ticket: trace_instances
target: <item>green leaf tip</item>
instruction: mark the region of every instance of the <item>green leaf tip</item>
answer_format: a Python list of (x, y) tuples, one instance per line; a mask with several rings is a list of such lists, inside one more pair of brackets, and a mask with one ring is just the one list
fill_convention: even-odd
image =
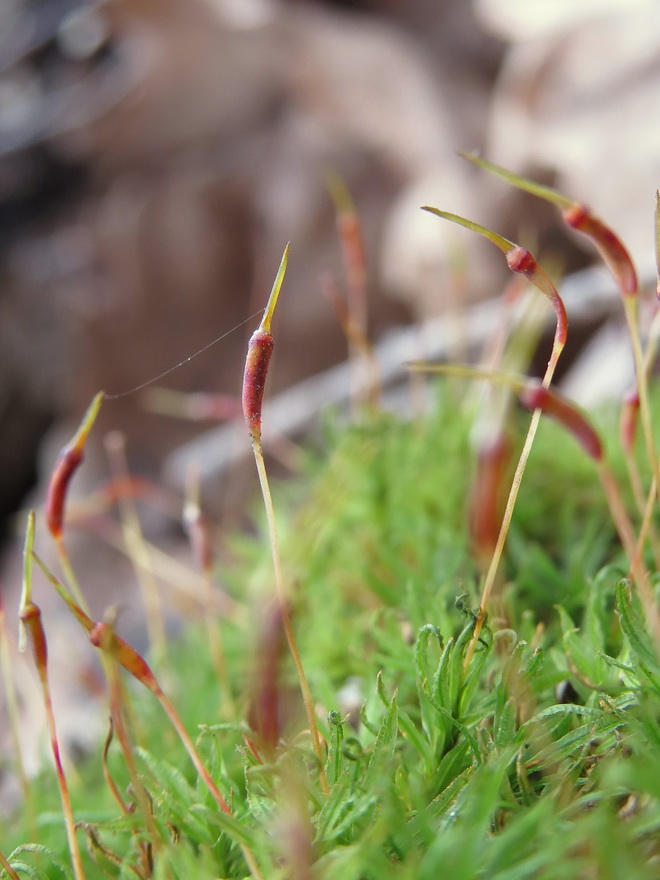
[(75, 435), (68, 447), (77, 449), (82, 449), (84, 446), (98, 414), (100, 407), (105, 396), (105, 392), (101, 391), (96, 394), (91, 402)]
[(460, 156), (480, 168), (499, 177), (519, 189), (553, 204), (562, 211), (562, 217), (566, 225), (590, 238), (596, 246), (624, 295), (629, 296), (636, 295), (638, 287), (636, 272), (626, 248), (612, 230), (592, 214), (589, 209), (552, 188), (537, 183), (507, 170), (472, 153), (459, 153)]
[(288, 242), (284, 250), (277, 274), (269, 297), (259, 329), (268, 333), (270, 333), (273, 314), (274, 312), (287, 268), (290, 249), (290, 242)]
[(461, 216), (448, 212), (443, 211), (431, 206), (422, 206), (422, 210), (426, 211), (444, 219), (462, 226), (481, 235), (486, 238), (494, 244), (505, 254), (509, 252), (518, 245), (491, 230), (475, 222)]
[(562, 209), (570, 208), (575, 204), (574, 200), (549, 187), (537, 183), (514, 173), (496, 164), (482, 158), (473, 153), (459, 152), (460, 156), (480, 168), (499, 177), (514, 186), (520, 189), (554, 204)]
[(19, 641), (18, 646), (21, 653), (25, 652), (27, 641), (27, 636), (25, 625), (20, 617), (21, 613), (32, 603), (32, 580), (34, 539), (35, 531), (35, 513), (32, 509), (28, 514), (26, 534), (23, 553), (23, 571), (22, 586), (19, 609)]
[(355, 206), (349, 189), (343, 177), (333, 169), (326, 171), (326, 186), (335, 208), (337, 214), (355, 213)]
[(454, 378), (467, 379), (477, 381), (485, 381), (508, 388), (518, 393), (526, 388), (529, 383), (528, 379), (520, 375), (478, 368), (468, 365), (431, 363), (419, 361), (412, 361), (407, 364), (408, 369), (414, 372), (429, 374), (442, 375)]

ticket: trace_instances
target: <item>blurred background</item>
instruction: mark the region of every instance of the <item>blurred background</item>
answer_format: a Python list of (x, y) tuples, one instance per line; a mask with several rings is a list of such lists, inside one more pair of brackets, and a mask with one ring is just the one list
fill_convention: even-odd
[[(368, 263), (369, 331), (376, 342), (393, 328), (454, 314), (502, 293), (506, 272), (494, 248), (418, 210), (423, 203), (460, 213), (532, 245), (565, 271), (573, 272), (594, 261), (593, 253), (565, 240), (554, 214), (457, 158), (456, 151), (479, 151), (492, 160), (558, 187), (590, 206), (623, 236), (647, 280), (654, 280), (653, 204), (660, 177), (660, 22), (656, 0), (217, 0), (2, 0), (0, 19), (0, 517), (5, 539), (12, 530), (12, 516), (23, 504), (40, 503), (59, 448), (70, 438), (95, 391), (123, 392), (160, 373), (263, 308), (285, 243), (293, 242), (288, 273), (275, 322), (276, 352), (269, 380), (269, 397), (346, 359), (346, 341), (323, 290), (323, 278), (345, 279), (327, 175), (339, 174), (352, 194), (363, 228)], [(142, 394), (105, 403), (76, 487), (95, 486), (108, 469), (101, 439), (110, 428), (125, 433), (131, 470), (168, 487), (170, 461), (208, 427), (147, 411)], [(229, 413), (240, 392), (245, 347), (256, 318), (162, 382), (172, 390), (226, 394)], [(98, 614), (120, 594), (135, 594), (130, 567), (85, 539), (79, 572)], [(628, 379), (606, 343), (594, 368), (616, 394)], [(3, 580), (15, 603), (20, 577), (20, 539), (8, 551)], [(240, 481), (231, 491), (222, 480), (206, 496), (219, 514), (224, 499), (247, 493)], [(64, 670), (70, 631), (64, 622), (53, 635), (64, 647)], [(79, 735), (81, 703), (77, 698), (72, 734)], [(174, 518), (162, 517), (146, 527), (157, 531)], [(203, 454), (212, 457), (223, 450), (212, 443)], [(592, 331), (608, 322), (599, 310)]]
[[(418, 211), (426, 202), (494, 224), (503, 234), (521, 235), (519, 199), (454, 156), (456, 150), (479, 150), (493, 160), (566, 188), (614, 223), (648, 268), (652, 261), (651, 207), (659, 176), (660, 20), (645, 0), (449, 0), (41, 0), (5, 0), (0, 10), (0, 310), (0, 518), (15, 510), (39, 474), (38, 456), (48, 429), (78, 418), (96, 390), (123, 391), (157, 374), (241, 321), (263, 304), (284, 243), (292, 240), (291, 263), (277, 321), (277, 350), (270, 390), (282, 388), (345, 358), (346, 345), (319, 280), (328, 272), (343, 277), (327, 174), (339, 173), (353, 195), (364, 229), (369, 263), (370, 331), (377, 340), (386, 328), (501, 292), (502, 267), (488, 250)], [(105, 407), (100, 424), (126, 432), (132, 467), (154, 478), (164, 457), (201, 428), (147, 412), (136, 394)], [(169, 388), (239, 394), (247, 325), (202, 357), (167, 378)], [(543, 212), (525, 207), (524, 221), (550, 249), (553, 232), (544, 230)], [(573, 254), (567, 268), (581, 264)]]

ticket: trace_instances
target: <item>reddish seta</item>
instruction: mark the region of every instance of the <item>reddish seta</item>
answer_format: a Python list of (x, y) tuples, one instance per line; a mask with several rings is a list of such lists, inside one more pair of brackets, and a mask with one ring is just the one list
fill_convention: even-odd
[(626, 395), (621, 412), (619, 428), (622, 445), (627, 454), (631, 454), (634, 446), (639, 416), (640, 400), (638, 391), (635, 389)]

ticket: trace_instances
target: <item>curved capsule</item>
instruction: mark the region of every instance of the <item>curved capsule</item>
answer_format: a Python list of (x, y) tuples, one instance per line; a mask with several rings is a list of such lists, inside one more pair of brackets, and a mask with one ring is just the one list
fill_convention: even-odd
[(105, 622), (99, 622), (94, 625), (88, 633), (89, 640), (92, 645), (107, 653), (121, 666), (151, 691), (158, 696), (162, 691), (151, 669), (145, 660), (132, 646), (119, 636), (115, 634), (111, 627)]
[(522, 391), (519, 397), (521, 404), (529, 410), (541, 409), (544, 414), (553, 418), (564, 426), (575, 438), (585, 451), (593, 460), (600, 462), (603, 457), (603, 450), (601, 441), (596, 431), (591, 424), (575, 405), (551, 390), (539, 384), (534, 384)]
[(564, 222), (571, 228), (589, 237), (594, 243), (624, 296), (636, 296), (638, 289), (638, 281), (636, 272), (630, 256), (626, 248), (616, 234), (600, 220), (592, 215), (586, 207), (576, 204), (562, 212)]
[(61, 539), (63, 528), (65, 502), (70, 481), (83, 459), (85, 444), (97, 415), (104, 396), (103, 391), (95, 395), (74, 437), (61, 451), (49, 483), (45, 505), (45, 514), (48, 527), (53, 537), (57, 540)]
[(45, 514), (48, 527), (54, 538), (58, 539), (62, 536), (64, 517), (64, 509), (67, 491), (70, 481), (83, 459), (83, 451), (79, 448), (68, 446), (61, 451), (50, 480), (48, 487), (45, 505)]
[(516, 245), (505, 254), (508, 267), (512, 271), (525, 277), (541, 292), (549, 299), (555, 312), (556, 320), (555, 346), (560, 353), (566, 341), (568, 332), (568, 320), (566, 310), (562, 299), (551, 279), (539, 264), (533, 255), (526, 248)]

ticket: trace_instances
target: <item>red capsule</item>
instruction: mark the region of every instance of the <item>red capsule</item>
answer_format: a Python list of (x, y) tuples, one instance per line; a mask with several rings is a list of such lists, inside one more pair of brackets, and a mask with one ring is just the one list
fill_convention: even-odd
[(157, 695), (161, 693), (160, 687), (150, 667), (141, 655), (130, 645), (115, 633), (107, 623), (100, 622), (95, 624), (88, 633), (88, 638), (92, 645), (106, 652), (120, 665), (151, 691)]
[(253, 334), (249, 342), (245, 365), (242, 394), (242, 402), (243, 412), (250, 436), (253, 442), (259, 442), (261, 436), (262, 406), (267, 372), (274, 345), (272, 334), (268, 331), (258, 328)]
[(602, 444), (598, 435), (593, 427), (586, 418), (572, 403), (540, 384), (535, 384), (522, 391), (519, 398), (523, 406), (531, 411), (539, 409), (562, 424), (575, 438), (589, 456), (597, 462), (601, 461), (603, 456)]
[(524, 276), (531, 279), (535, 278), (539, 268), (538, 262), (529, 250), (521, 246), (514, 246), (506, 255), (507, 264), (511, 270)]
[(261, 323), (250, 339), (245, 364), (242, 394), (242, 405), (244, 416), (253, 444), (259, 445), (261, 436), (262, 405), (267, 372), (273, 348), (273, 339), (270, 328), (274, 311), (282, 285), (288, 261), (290, 245), (286, 244), (280, 264)]
[(563, 301), (551, 279), (538, 263), (534, 256), (526, 248), (516, 245), (506, 252), (506, 259), (508, 267), (514, 272), (528, 278), (530, 282), (550, 300), (554, 309), (556, 318), (555, 345), (558, 356), (566, 342), (568, 331), (568, 319)]
[(29, 634), (35, 662), (40, 678), (44, 681), (47, 671), (48, 652), (46, 638), (42, 623), (41, 610), (37, 605), (31, 602), (28, 602), (21, 607), (19, 614), (19, 618)]
[(83, 460), (84, 448), (88, 437), (99, 410), (104, 395), (101, 391), (94, 398), (88, 409), (74, 438), (62, 449), (49, 483), (45, 507), (45, 514), (48, 527), (55, 540), (60, 540), (63, 531), (65, 503), (69, 485), (75, 472)]
[(61, 452), (51, 477), (47, 492), (45, 507), (45, 514), (48, 527), (54, 538), (59, 539), (63, 532), (64, 509), (67, 492), (70, 481), (83, 459), (83, 450), (73, 447), (65, 447)]
[(563, 219), (568, 226), (588, 236), (595, 244), (624, 296), (636, 296), (638, 289), (638, 282), (636, 272), (628, 251), (617, 236), (602, 221), (591, 215), (587, 208), (581, 205), (574, 205), (562, 212)]

